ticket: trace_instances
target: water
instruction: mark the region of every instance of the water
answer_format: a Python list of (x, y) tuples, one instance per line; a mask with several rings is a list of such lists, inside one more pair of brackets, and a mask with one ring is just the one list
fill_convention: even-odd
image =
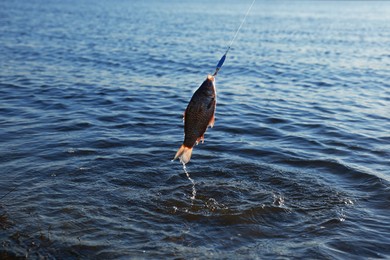
[(0, 1), (0, 166), (0, 258), (14, 257), (75, 259), (82, 258), (235, 258), (318, 258), (390, 258), (390, 107), (390, 52), (390, 3), (383, 1), (280, 2), (258, 1), (253, 8), (217, 78), (218, 101), (215, 127), (206, 132), (205, 143), (196, 146), (187, 170), (193, 185), (178, 161), (170, 162), (183, 140), (182, 114), (193, 92), (214, 68), (242, 19), (251, 1), (41, 1)]

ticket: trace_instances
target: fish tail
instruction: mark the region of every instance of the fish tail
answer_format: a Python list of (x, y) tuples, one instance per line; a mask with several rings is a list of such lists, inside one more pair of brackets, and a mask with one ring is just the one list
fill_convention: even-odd
[(180, 158), (180, 161), (185, 164), (189, 162), (191, 157), (193, 148), (188, 147), (183, 144), (179, 149), (176, 154), (173, 160)]

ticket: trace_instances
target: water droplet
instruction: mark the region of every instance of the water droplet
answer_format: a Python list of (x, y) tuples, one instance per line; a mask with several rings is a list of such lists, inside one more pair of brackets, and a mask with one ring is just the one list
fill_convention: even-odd
[(353, 205), (354, 203), (349, 199), (347, 199), (343, 202), (347, 205)]
[(273, 204), (276, 206), (282, 206), (284, 204), (284, 200), (283, 197), (279, 196), (274, 196), (274, 199)]
[(188, 179), (192, 184), (192, 196), (190, 198), (193, 205), (193, 202), (196, 198), (196, 191), (195, 184), (194, 180), (190, 177), (189, 173), (187, 172), (185, 164), (183, 162), (183, 169)]

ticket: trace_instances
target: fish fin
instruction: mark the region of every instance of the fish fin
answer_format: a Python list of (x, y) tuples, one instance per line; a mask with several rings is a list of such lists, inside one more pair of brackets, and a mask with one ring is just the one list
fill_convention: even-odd
[(186, 146), (182, 145), (177, 152), (173, 160), (175, 160), (183, 154), (185, 147)]
[(197, 146), (200, 141), (201, 141), (203, 145), (204, 141), (204, 133), (201, 137), (197, 138), (196, 142)]
[(180, 161), (185, 164), (189, 162), (191, 157), (193, 148), (187, 147), (183, 145), (182, 145), (177, 152), (173, 160), (180, 158)]
[(214, 114), (210, 120), (209, 124), (207, 125), (210, 126), (212, 128), (213, 128), (215, 121), (215, 116)]

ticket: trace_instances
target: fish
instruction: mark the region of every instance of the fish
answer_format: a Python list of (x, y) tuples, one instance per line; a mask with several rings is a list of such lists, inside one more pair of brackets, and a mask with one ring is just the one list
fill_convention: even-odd
[(200, 141), (204, 142), (204, 135), (208, 127), (213, 127), (215, 122), (216, 100), (217, 97), (215, 83), (215, 77), (209, 74), (206, 79), (195, 92), (192, 97), (183, 115), (184, 125), (184, 139), (183, 143), (177, 152), (173, 160), (179, 158), (182, 163), (186, 164), (190, 161), (193, 149)]

